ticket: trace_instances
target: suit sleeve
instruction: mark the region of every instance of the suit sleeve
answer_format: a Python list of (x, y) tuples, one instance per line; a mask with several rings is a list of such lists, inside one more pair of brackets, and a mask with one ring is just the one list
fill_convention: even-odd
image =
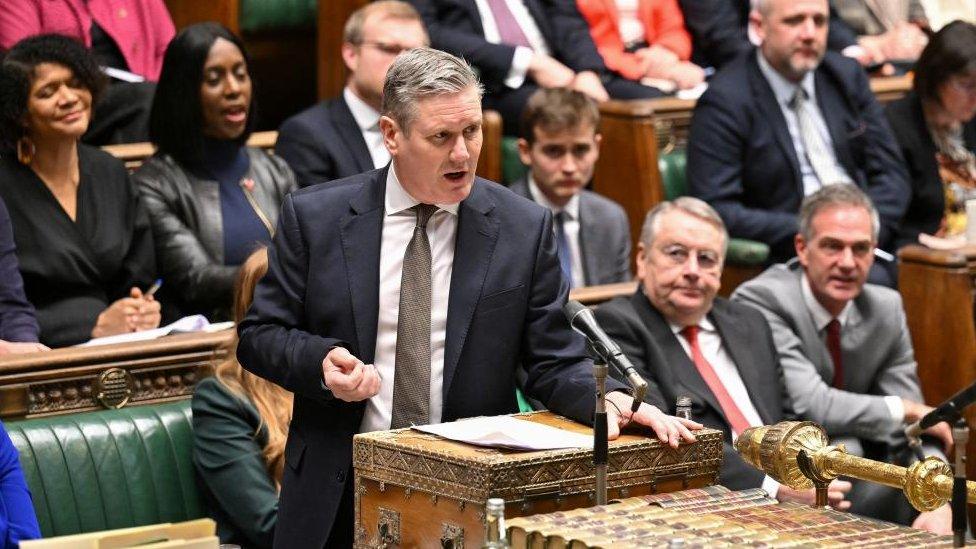
[(618, 236), (617, 253), (616, 258), (617, 271), (616, 282), (626, 282), (633, 279), (631, 268), (632, 259), (631, 256), (631, 249), (630, 226), (625, 214), (618, 216), (618, 228), (616, 233)]
[(193, 433), (193, 453), (200, 479), (214, 497), (217, 505), (232, 522), (236, 529), (245, 535), (250, 545), (257, 547), (271, 547), (277, 520), (278, 493), (267, 472), (261, 448), (256, 439), (255, 426), (248, 421), (242, 403), (225, 389), (220, 388), (217, 380), (212, 378), (197, 385), (192, 401)]
[(797, 232), (798, 223), (796, 214), (749, 207), (744, 203), (743, 158), (748, 144), (750, 123), (746, 114), (746, 107), (712, 87), (699, 100), (693, 115), (688, 143), (687, 161), (687, 177), (689, 194), (705, 201), (715, 208), (723, 219), (732, 237), (750, 239), (772, 244), (790, 241)]
[(849, 435), (865, 439), (887, 442), (891, 433), (900, 425), (891, 415), (884, 396), (849, 392), (837, 389), (827, 384), (805, 353), (803, 342), (797, 335), (788, 316), (781, 311), (772, 288), (758, 284), (746, 284), (738, 288), (734, 294), (734, 300), (751, 306), (763, 313), (769, 323), (782, 367), (787, 393), (791, 401), (793, 410), (799, 417), (821, 424), (830, 436), (840, 436)]
[[(664, 361), (659, 350), (648, 343), (648, 339), (641, 334), (644, 329), (636, 319), (628, 318), (619, 312), (616, 307), (601, 306), (594, 309), (595, 317), (608, 336), (620, 346), (621, 350), (648, 384), (647, 390), (644, 401), (658, 408), (665, 413), (670, 414), (675, 413), (674, 406), (669, 406), (657, 380), (658, 376), (653, 373), (664, 366)], [(615, 370), (610, 370), (611, 376), (623, 381)]]
[(588, 25), (578, 9), (574, 0), (547, 0), (542, 2), (547, 15), (551, 17), (554, 43), (550, 45), (554, 57), (576, 72), (591, 71), (601, 74), (606, 71), (606, 66), (603, 61), (590, 34)]
[(315, 134), (314, 130), (299, 120), (288, 120), (281, 126), (275, 145), (275, 155), (285, 160), (295, 173), (300, 187), (305, 187), (339, 178), (334, 160), (325, 148), (318, 145), (318, 138)]
[(907, 320), (903, 310), (900, 294), (892, 291), (886, 299), (891, 301), (887, 304), (893, 307), (890, 317), (897, 327), (899, 336), (889, 355), (885, 358), (883, 363), (889, 365), (879, 373), (874, 390), (877, 394), (892, 395), (916, 402), (924, 402), (917, 373), (917, 364), (915, 359), (909, 330), (907, 326)]
[(22, 276), (19, 270), (12, 227), (9, 214), (4, 203), (0, 200), (0, 282), (0, 339), (17, 342), (38, 342), (39, 327), (35, 315), (34, 307), (28, 301), (25, 294)]
[(828, 31), (827, 46), (829, 50), (840, 52), (850, 46), (857, 45), (857, 33), (845, 22), (831, 1), (829, 13)]
[(734, 2), (727, 0), (679, 0), (684, 16), (685, 23), (692, 35), (696, 54), (702, 57), (706, 64), (718, 68), (743, 52), (751, 48), (745, 28), (735, 10)]
[(268, 271), (256, 288), (253, 302), (247, 315), (239, 327), (238, 359), (244, 368), (297, 394), (323, 402), (332, 401), (333, 397), (323, 383), (322, 363), (330, 348), (342, 345), (341, 340), (311, 334), (303, 330), (308, 267), (307, 249), (293, 202), (293, 195), (288, 195), (283, 202), (278, 226), (272, 244), (268, 250)]

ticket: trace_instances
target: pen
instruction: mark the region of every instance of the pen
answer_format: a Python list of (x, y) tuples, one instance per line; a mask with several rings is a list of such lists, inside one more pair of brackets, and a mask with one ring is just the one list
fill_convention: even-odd
[(154, 282), (144, 293), (144, 297), (152, 296), (159, 290), (162, 285), (163, 281), (160, 277), (154, 281)]

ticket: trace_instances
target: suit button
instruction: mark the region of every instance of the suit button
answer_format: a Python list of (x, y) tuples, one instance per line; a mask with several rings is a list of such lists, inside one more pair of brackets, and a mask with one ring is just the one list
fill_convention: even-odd
[(337, 482), (342, 483), (345, 481), (346, 476), (346, 472), (342, 470), (338, 470), (340, 471), (337, 471), (335, 477)]

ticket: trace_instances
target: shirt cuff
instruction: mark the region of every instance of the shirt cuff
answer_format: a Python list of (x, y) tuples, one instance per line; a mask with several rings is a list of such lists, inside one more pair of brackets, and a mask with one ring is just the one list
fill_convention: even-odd
[(859, 59), (867, 54), (866, 50), (862, 46), (855, 44), (848, 46), (841, 51), (842, 55), (850, 58)]
[(761, 488), (772, 498), (776, 498), (780, 484), (769, 476), (765, 476), (762, 482)]
[(504, 85), (509, 88), (518, 89), (524, 84), (531, 60), (534, 53), (532, 49), (524, 46), (517, 46), (515, 50), (509, 71), (504, 81)]
[(897, 425), (903, 424), (905, 415), (904, 404), (900, 397), (894, 395), (884, 396), (884, 401), (888, 408), (892, 418)]

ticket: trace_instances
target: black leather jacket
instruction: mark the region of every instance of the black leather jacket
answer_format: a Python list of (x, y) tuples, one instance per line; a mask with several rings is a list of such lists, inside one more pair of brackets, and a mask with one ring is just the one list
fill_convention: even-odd
[[(211, 320), (225, 320), (229, 318), (237, 266), (224, 265), (223, 232), (218, 181), (205, 179), (185, 169), (168, 155), (158, 153), (145, 162), (133, 176), (151, 220), (154, 235), (158, 268), (165, 280), (163, 297), (175, 302), (181, 314), (203, 313)], [(247, 147), (250, 164), (246, 177), (254, 181), (254, 187), (246, 193), (259, 218), (274, 230), (276, 226), (280, 205), (286, 195), (297, 187), (295, 176), (285, 162), (258, 149)]]

